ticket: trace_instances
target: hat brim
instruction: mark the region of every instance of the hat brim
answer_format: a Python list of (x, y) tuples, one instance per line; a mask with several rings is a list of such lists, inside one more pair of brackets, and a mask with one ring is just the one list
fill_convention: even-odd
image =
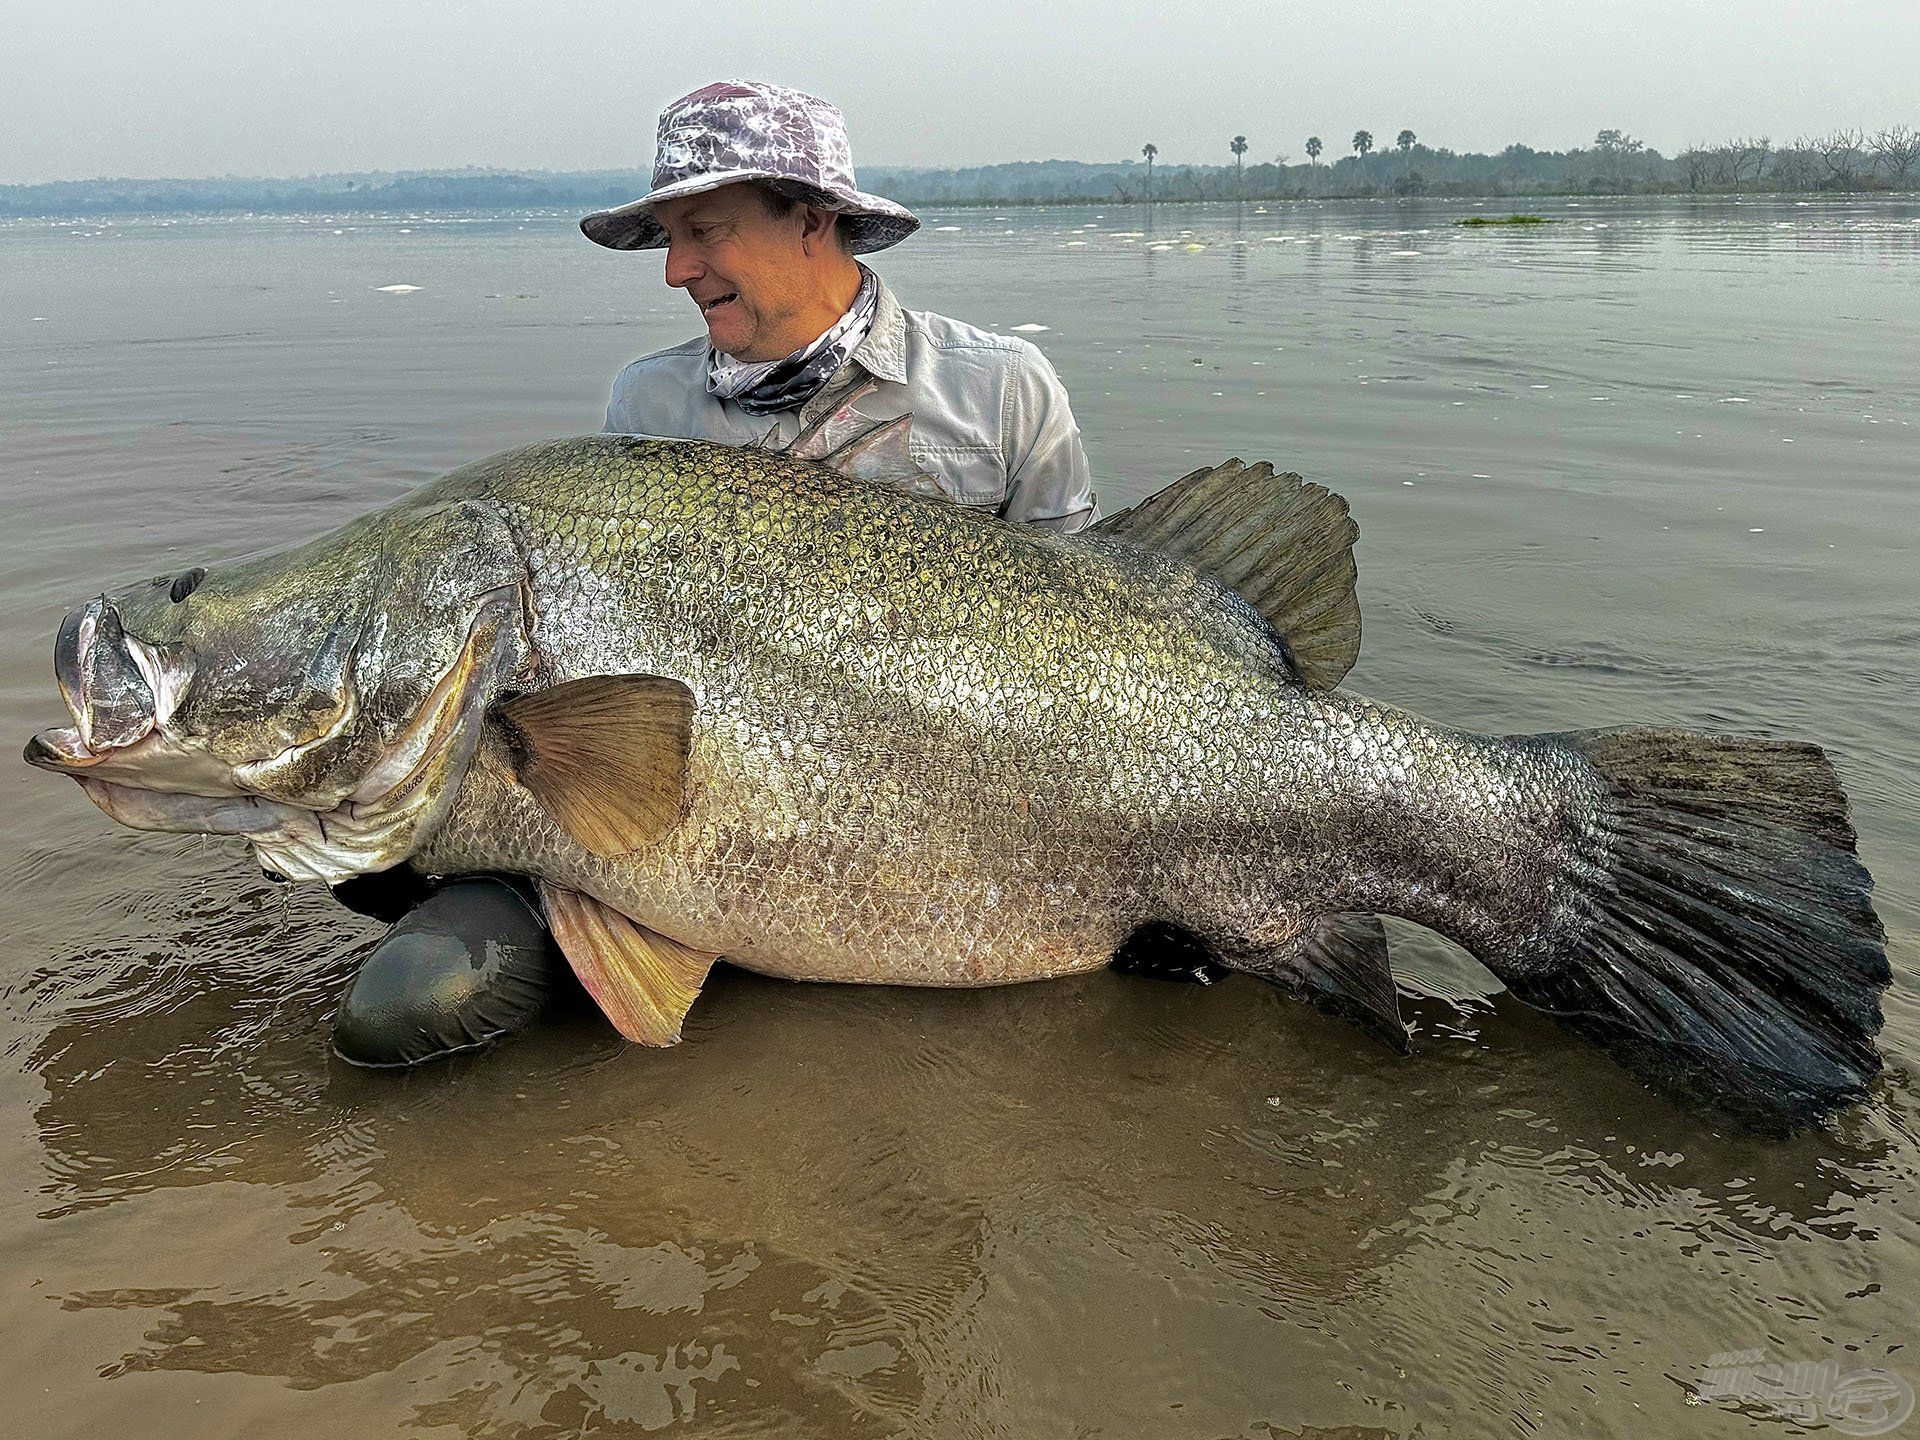
[(657, 188), (622, 206), (591, 213), (578, 221), (582, 233), (599, 245), (618, 250), (662, 249), (667, 243), (667, 234), (650, 212), (661, 201), (687, 197), (745, 181), (767, 181), (806, 203), (838, 212), (851, 220), (849, 246), (853, 254), (871, 253), (897, 244), (920, 227), (920, 221), (910, 210), (882, 197), (855, 190), (827, 191), (776, 172), (753, 169), (701, 173)]

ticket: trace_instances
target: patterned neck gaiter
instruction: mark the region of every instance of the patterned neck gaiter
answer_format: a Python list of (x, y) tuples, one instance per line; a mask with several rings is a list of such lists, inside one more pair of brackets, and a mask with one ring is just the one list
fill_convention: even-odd
[(708, 352), (707, 392), (736, 403), (750, 415), (766, 415), (802, 406), (820, 390), (868, 335), (877, 309), (878, 287), (875, 275), (863, 265), (861, 286), (849, 310), (819, 338), (782, 359), (756, 362), (739, 362), (712, 348)]

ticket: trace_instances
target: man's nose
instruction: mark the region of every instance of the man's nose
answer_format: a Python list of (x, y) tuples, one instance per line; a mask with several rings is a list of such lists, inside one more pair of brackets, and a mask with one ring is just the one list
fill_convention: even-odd
[(704, 273), (704, 267), (691, 257), (684, 248), (670, 242), (667, 251), (665, 270), (665, 281), (670, 287), (685, 288)]

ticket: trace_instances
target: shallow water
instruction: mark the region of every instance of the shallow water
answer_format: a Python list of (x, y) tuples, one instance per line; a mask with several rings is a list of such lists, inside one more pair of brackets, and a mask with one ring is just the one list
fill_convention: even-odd
[[(1552, 201), (1553, 227), (1457, 231), (1458, 204), (952, 212), (877, 264), (908, 302), (1031, 335), (1067, 378), (1108, 510), (1226, 453), (1276, 459), (1347, 494), (1358, 521), (1367, 640), (1355, 687), (1463, 726), (1534, 730), (1639, 720), (1817, 738), (1846, 777), (1895, 963), (1878, 1094), (1825, 1132), (1770, 1144), (1673, 1107), (1507, 996), (1467, 1010), (1421, 1000), (1412, 1059), (1245, 979), (1202, 989), (1103, 975), (1010, 990), (948, 993), (785, 985), (723, 970), (668, 1053), (627, 1048), (591, 1013), (565, 1016), (492, 1054), (400, 1078), (355, 1073), (328, 1055), (329, 1014), (375, 929), (311, 890), (269, 886), (233, 845), (121, 831), (53, 778), (15, 766), (0, 782), (5, 959), (0, 1082), (0, 1361), (13, 1433), (1105, 1435), (1801, 1433), (1774, 1408), (1688, 1403), (1711, 1355), (1744, 1350), (1920, 1382), (1910, 1299), (1919, 1290), (1920, 712), (1908, 690), (1920, 643), (1920, 205)], [(561, 217), (359, 216), (0, 224), (0, 482), (6, 492), (0, 714), (16, 742), (60, 716), (47, 651), (66, 602), (115, 583), (318, 532), (456, 464), (509, 445), (593, 428), (621, 363), (696, 328), (652, 258), (596, 250)]]

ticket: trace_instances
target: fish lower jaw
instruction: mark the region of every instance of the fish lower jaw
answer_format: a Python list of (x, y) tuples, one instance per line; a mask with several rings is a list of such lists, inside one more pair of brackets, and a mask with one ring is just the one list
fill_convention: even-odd
[(90, 749), (77, 727), (55, 727), (36, 733), (27, 743), (23, 751), (23, 759), (30, 765), (56, 773), (70, 773), (96, 765), (103, 757)]

